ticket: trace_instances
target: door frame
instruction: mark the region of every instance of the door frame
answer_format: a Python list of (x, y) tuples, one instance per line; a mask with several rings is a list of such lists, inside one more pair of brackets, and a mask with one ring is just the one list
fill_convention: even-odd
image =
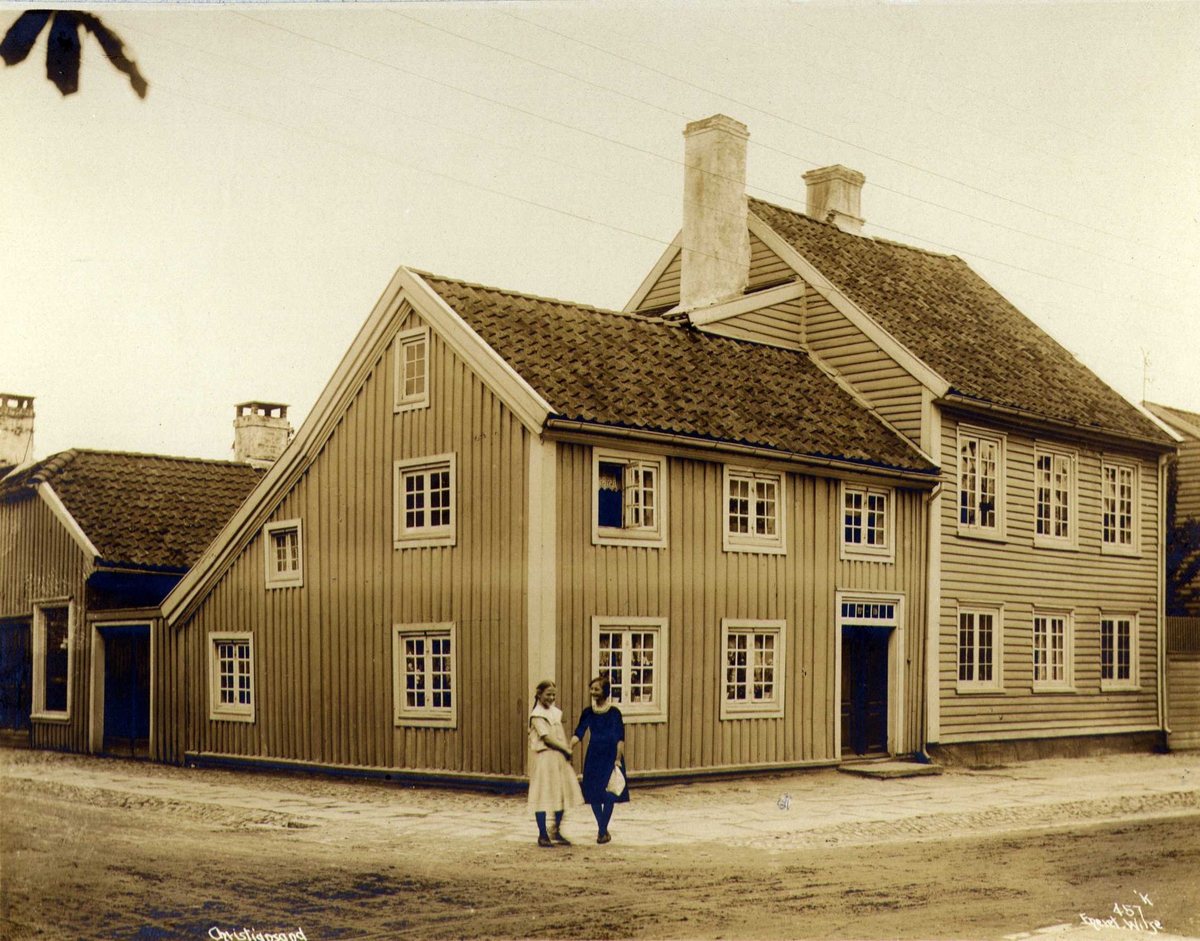
[(105, 642), (103, 631), (111, 628), (132, 627), (146, 627), (149, 635), (149, 744), (152, 754), (155, 737), (156, 711), (155, 705), (156, 669), (154, 619), (148, 617), (143, 619), (93, 620), (91, 626), (91, 659), (89, 709), (89, 753), (103, 754), (104, 740), (105, 668)]
[(836, 648), (834, 676), (834, 747), (837, 760), (844, 760), (841, 752), (842, 730), (841, 710), (842, 704), (843, 627), (862, 623), (843, 619), (841, 612), (843, 603), (861, 602), (874, 604), (883, 603), (895, 605), (895, 622), (885, 627), (882, 623), (877, 629), (888, 631), (888, 689), (887, 750), (889, 757), (909, 751), (904, 716), (905, 672), (905, 594), (898, 592), (888, 592), (840, 589), (835, 592), (835, 614)]

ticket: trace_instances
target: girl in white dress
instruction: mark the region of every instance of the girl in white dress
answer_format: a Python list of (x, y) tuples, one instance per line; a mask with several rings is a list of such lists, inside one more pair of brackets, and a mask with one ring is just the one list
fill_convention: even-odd
[[(562, 712), (555, 704), (557, 692), (553, 680), (544, 680), (538, 685), (535, 695), (535, 703), (529, 717), (529, 740), (531, 753), (528, 805), (533, 812), (539, 829), (538, 846), (549, 847), (555, 844), (570, 845), (570, 841), (562, 834), (560, 828), (564, 811), (570, 807), (582, 805), (584, 801), (577, 778), (570, 764), (571, 752), (562, 724)], [(547, 812), (554, 812), (554, 827), (547, 832)]]

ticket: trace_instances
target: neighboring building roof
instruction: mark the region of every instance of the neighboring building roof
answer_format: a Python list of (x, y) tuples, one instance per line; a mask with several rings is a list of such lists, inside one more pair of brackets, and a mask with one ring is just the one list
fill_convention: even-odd
[(893, 242), (849, 234), (832, 225), (752, 197), (748, 207), (874, 321), (964, 396), (1109, 433), (1170, 443), (1162, 431), (996, 291), (958, 257), (939, 254)]
[(264, 472), (242, 463), (115, 452), (71, 449), (17, 471), (0, 483), (0, 501), (9, 501), (31, 493), (42, 481), (50, 484), (60, 500), (98, 551), (104, 563), (181, 571), (191, 567), (258, 482)]
[(1143, 402), (1143, 406), (1153, 414), (1181, 434), (1194, 439), (1200, 439), (1200, 414), (1180, 409), (1149, 402)]
[(806, 353), (716, 336), (676, 323), (511, 292), (420, 273), (427, 284), (554, 409), (557, 418), (744, 444), (804, 455), (927, 472), (935, 470), (910, 443), (891, 430), (813, 362)]

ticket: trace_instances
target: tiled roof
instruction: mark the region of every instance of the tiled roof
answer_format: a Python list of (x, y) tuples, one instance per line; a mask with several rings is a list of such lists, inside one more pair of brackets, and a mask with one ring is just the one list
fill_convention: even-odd
[(964, 396), (1096, 430), (1170, 443), (1161, 430), (1012, 305), (958, 257), (934, 253), (893, 242), (852, 235), (799, 213), (750, 197), (749, 210), (766, 223), (871, 318)]
[(1200, 439), (1200, 414), (1180, 409), (1144, 401), (1143, 406), (1179, 433), (1193, 438)]
[(549, 403), (559, 418), (765, 447), (791, 453), (921, 471), (933, 469), (910, 444), (885, 426), (803, 353), (706, 334), (685, 325), (494, 289), (423, 274), (424, 281)]
[(73, 449), (57, 454), (17, 472), (0, 483), (0, 500), (10, 500), (30, 492), (39, 482), (47, 481), (107, 563), (178, 570), (190, 568), (265, 473), (244, 463)]

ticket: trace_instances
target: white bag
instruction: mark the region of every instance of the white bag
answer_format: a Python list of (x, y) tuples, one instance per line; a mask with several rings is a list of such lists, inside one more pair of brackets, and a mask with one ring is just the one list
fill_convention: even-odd
[(618, 796), (624, 792), (626, 785), (625, 778), (619, 767), (615, 767), (608, 781), (606, 790), (611, 793)]

